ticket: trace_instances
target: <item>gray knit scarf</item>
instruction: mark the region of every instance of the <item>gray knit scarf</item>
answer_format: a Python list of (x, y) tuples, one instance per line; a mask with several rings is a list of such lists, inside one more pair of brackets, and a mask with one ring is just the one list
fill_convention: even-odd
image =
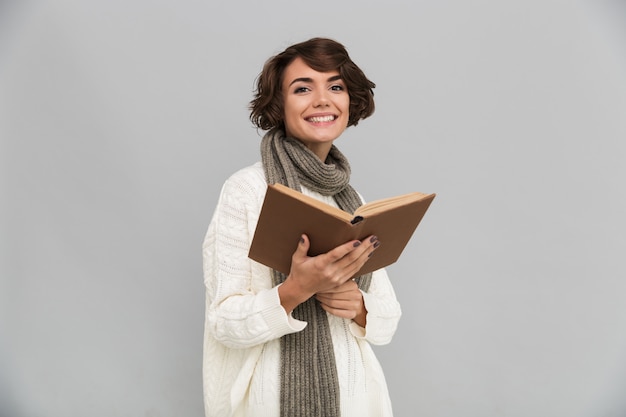
[[(339, 386), (331, 336), (327, 314), (313, 296), (293, 310), (293, 317), (309, 323), (303, 331), (286, 335), (281, 338), (281, 417), (340, 417)], [(283, 129), (274, 129), (266, 133), (261, 144), (262, 162), (268, 184), (280, 183), (299, 191), (302, 185), (325, 196), (332, 196), (340, 208), (351, 213), (362, 204), (360, 197), (349, 184), (350, 174), (350, 166), (344, 155), (333, 145), (325, 162), (320, 161), (318, 157), (300, 141), (286, 136)], [(355, 279), (361, 290), (367, 291), (371, 281), (371, 273)], [(286, 279), (285, 275), (273, 269), (273, 286), (278, 285)]]

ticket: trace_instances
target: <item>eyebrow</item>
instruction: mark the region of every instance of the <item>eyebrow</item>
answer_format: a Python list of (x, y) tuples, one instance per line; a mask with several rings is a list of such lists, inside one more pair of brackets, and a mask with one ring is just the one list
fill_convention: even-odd
[[(293, 84), (297, 82), (306, 82), (310, 83), (314, 81), (313, 80), (312, 78), (304, 77), (300, 77), (302, 78), (297, 78), (292, 81), (289, 85), (290, 86)], [(339, 75), (334, 75), (336, 76), (329, 77), (326, 82), (330, 82), (340, 80), (342, 77)]]

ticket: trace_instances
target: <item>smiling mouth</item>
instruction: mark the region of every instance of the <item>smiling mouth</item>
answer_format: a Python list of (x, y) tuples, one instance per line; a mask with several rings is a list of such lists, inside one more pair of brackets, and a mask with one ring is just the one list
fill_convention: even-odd
[(310, 122), (317, 123), (329, 122), (334, 121), (337, 117), (333, 115), (330, 115), (326, 116), (317, 116), (306, 118), (306, 120)]

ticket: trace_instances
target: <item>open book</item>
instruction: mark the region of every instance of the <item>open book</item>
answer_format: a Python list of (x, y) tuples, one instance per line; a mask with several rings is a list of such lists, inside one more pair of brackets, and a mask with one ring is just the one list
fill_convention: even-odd
[(361, 275), (392, 264), (398, 259), (436, 195), (416, 192), (370, 202), (363, 205), (351, 214), (280, 184), (268, 185), (264, 201), (248, 256), (254, 260), (286, 274), (290, 272), (291, 258), (296, 249), (302, 234), (307, 234), (311, 244), (308, 255), (313, 256), (325, 253), (338, 246), (352, 240), (361, 240), (371, 235), (376, 235), (381, 243), (379, 247), (355, 276)]

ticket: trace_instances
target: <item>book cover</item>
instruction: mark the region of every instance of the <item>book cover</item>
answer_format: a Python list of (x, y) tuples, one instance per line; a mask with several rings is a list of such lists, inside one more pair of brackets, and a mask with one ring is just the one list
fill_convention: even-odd
[(286, 274), (290, 271), (292, 253), (296, 250), (301, 234), (307, 234), (311, 244), (308, 255), (316, 256), (354, 239), (362, 240), (370, 235), (377, 235), (381, 245), (355, 276), (361, 275), (389, 265), (397, 261), (429, 207), (436, 194), (412, 193), (374, 201), (365, 204), (357, 209), (353, 215), (280, 184), (268, 185), (264, 201), (248, 256), (254, 260)]

